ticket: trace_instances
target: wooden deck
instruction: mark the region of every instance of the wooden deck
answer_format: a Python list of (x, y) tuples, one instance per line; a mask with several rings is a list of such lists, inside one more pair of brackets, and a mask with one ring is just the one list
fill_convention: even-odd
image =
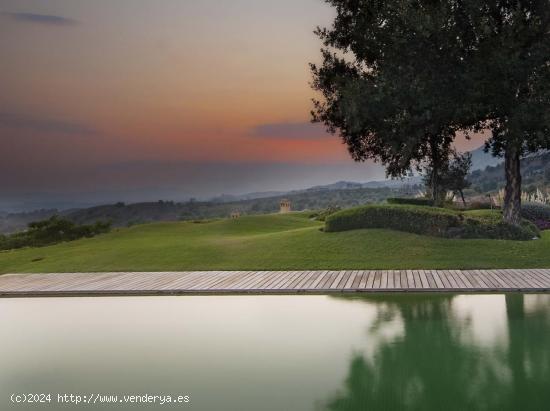
[(71, 273), (23, 274), (7, 274), (0, 276), (0, 296), (6, 297), (27, 296), (118, 295), (147, 295), (225, 293), (322, 293), (345, 292), (505, 292), (515, 291), (544, 292), (550, 291), (550, 269), (501, 269), (497, 270), (355, 270), (333, 271), (231, 271), (145, 272)]

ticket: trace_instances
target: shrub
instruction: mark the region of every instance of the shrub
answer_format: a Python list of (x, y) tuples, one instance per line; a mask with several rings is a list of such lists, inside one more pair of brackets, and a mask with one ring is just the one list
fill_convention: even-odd
[(389, 198), (386, 200), (389, 204), (400, 205), (411, 205), (428, 206), (432, 206), (434, 205), (433, 200), (426, 198)]
[(534, 222), (538, 220), (545, 221), (550, 221), (550, 206), (539, 204), (531, 203), (527, 203), (522, 205), (522, 209), (521, 211), (522, 217), (530, 221)]
[(475, 238), (525, 240), (529, 240), (538, 235), (539, 231), (535, 225), (527, 221), (523, 221), (521, 226), (514, 226), (504, 222), (499, 212), (486, 211), (466, 214), (447, 209), (408, 205), (370, 205), (341, 211), (328, 217), (325, 224), (325, 231), (329, 232), (342, 231), (363, 228), (383, 228), (419, 234), (451, 238)]
[(468, 202), (466, 209), (471, 210), (486, 210), (499, 208), (490, 203), (489, 201), (485, 202), (479, 201), (474, 201), (469, 203)]
[(520, 227), (506, 223), (499, 215), (499, 218), (465, 218), (462, 226), (455, 230), (448, 231), (447, 236), (451, 238), (480, 239), (493, 239), (516, 240), (530, 240), (540, 235), (538, 228), (531, 222), (523, 220)]
[(99, 222), (89, 225), (78, 225), (68, 220), (60, 218), (57, 216), (52, 216), (51, 218), (41, 221), (29, 223), (27, 231), (16, 233), (9, 236), (5, 236), (0, 239), (0, 249), (12, 249), (26, 247), (38, 247), (58, 243), (64, 241), (70, 241), (85, 237), (92, 237), (96, 235), (108, 232), (110, 230), (111, 224), (107, 222)]
[(318, 212), (314, 213), (310, 215), (310, 218), (313, 218), (319, 221), (325, 221), (327, 217), (341, 210), (341, 207), (337, 206), (329, 206), (326, 208)]
[(450, 210), (438, 208), (407, 205), (369, 205), (341, 211), (330, 216), (326, 220), (325, 231), (329, 232), (350, 230), (360, 228), (384, 228), (420, 234), (426, 234), (439, 236), (443, 236), (449, 228), (461, 226), (460, 215)]
[(533, 223), (536, 225), (539, 230), (550, 230), (550, 221), (544, 220), (535, 220)]

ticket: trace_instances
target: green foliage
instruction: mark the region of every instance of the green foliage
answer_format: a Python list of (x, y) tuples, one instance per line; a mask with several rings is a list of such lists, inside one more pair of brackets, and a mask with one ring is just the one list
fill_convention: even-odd
[[(547, 112), (550, 102), (550, 8), (547, 1), (431, 1), (410, 2), (399, 0), (326, 0), (335, 10), (335, 19), (330, 27), (316, 29), (324, 45), (322, 65), (312, 65), (313, 88), (321, 93), (323, 98), (314, 102), (313, 119), (325, 124), (330, 132), (339, 132), (355, 161), (363, 161), (373, 158), (384, 164), (389, 175), (399, 176), (426, 160), (434, 172), (431, 184), (436, 204), (440, 204), (439, 169), (458, 130), (473, 131), (490, 130), (491, 136), (486, 146), (495, 154), (505, 154), (507, 184), (504, 202), (504, 219), (519, 225), (521, 185), (519, 169), (521, 155), (550, 147), (550, 117)], [(485, 188), (496, 188), (493, 182)]]
[[(543, 189), (550, 186), (550, 179), (546, 179), (546, 175), (550, 175), (550, 153), (541, 152), (540, 154), (524, 157), (521, 162), (521, 169), (522, 183), (524, 190), (528, 192), (534, 189)], [(505, 182), (504, 163), (494, 166), (488, 166), (482, 170), (476, 170), (471, 173), (468, 178), (472, 183), (472, 187), (476, 192), (481, 193), (497, 190), (504, 187)]]
[(39, 247), (66, 241), (71, 241), (85, 237), (92, 237), (99, 234), (106, 233), (110, 230), (110, 223), (106, 222), (98, 222), (88, 225), (78, 225), (69, 220), (61, 218), (57, 216), (53, 216), (46, 220), (28, 223), (28, 230), (7, 236), (0, 237), (0, 249), (13, 249), (25, 247)]
[(542, 220), (546, 221), (550, 221), (550, 206), (541, 204), (533, 203), (527, 203), (522, 205), (522, 217), (530, 221)]
[(471, 183), (467, 177), (472, 166), (472, 157), (471, 153), (453, 153), (452, 158), (448, 165), (445, 169), (443, 175), (443, 180), (442, 184), (445, 189), (461, 196), (464, 204), (466, 203), (464, 197), (464, 190), (470, 187)]
[(382, 228), (441, 237), (456, 238), (477, 238), (500, 239), (529, 240), (539, 235), (537, 228), (529, 222), (523, 222), (521, 226), (515, 226), (504, 222), (499, 212), (481, 210), (474, 212), (460, 213), (453, 210), (431, 207), (408, 205), (371, 205), (342, 211), (327, 218), (325, 227), (325, 231), (330, 232), (342, 231), (365, 228)]
[(471, 239), (475, 238), (513, 240), (531, 240), (536, 237), (540, 236), (540, 232), (534, 224), (523, 219), (519, 225), (513, 225), (508, 223), (503, 220), (501, 215), (490, 217), (486, 215), (479, 215), (475, 217), (466, 217), (460, 227), (450, 229), (447, 234), (448, 237), (455, 238), (466, 238)]
[(424, 234), (438, 236), (445, 236), (445, 233), (452, 227), (458, 227), (461, 222), (458, 214), (450, 210), (432, 207), (417, 206), (411, 205), (369, 205), (345, 210), (330, 216), (326, 221), (325, 231), (329, 232), (349, 230), (363, 228), (383, 228), (420, 234)]
[(406, 204), (424, 206), (433, 206), (434, 204), (433, 200), (432, 199), (424, 198), (404, 198), (394, 197), (392, 198), (388, 198), (387, 201), (389, 204), (406, 205)]
[(372, 0), (326, 0), (335, 10), (335, 20), (329, 28), (317, 28), (316, 33), (323, 42), (322, 65), (312, 64), (313, 88), (321, 93), (322, 99), (314, 101), (313, 120), (324, 123), (329, 131), (339, 133), (354, 160), (377, 159), (385, 166), (387, 174), (394, 177), (406, 175), (411, 168), (421, 169), (425, 162), (435, 171), (433, 183), (436, 204), (440, 203), (439, 170), (448, 157), (456, 131), (467, 124), (466, 110), (462, 105), (463, 80), (460, 75), (465, 69), (464, 50), (457, 46), (462, 29), (456, 19), (455, 5), (438, 2), (406, 2), (399, 0), (376, 1)]
[(460, 195), (464, 205), (466, 205), (464, 194), (464, 190), (470, 187), (471, 184), (467, 177), (470, 171), (472, 164), (472, 157), (471, 153), (459, 153), (454, 150), (448, 150), (447, 156), (441, 159), (437, 169), (432, 162), (425, 166), (423, 170), (424, 176), (423, 180), (428, 192), (434, 200), (434, 205), (439, 206), (443, 206), (447, 193), (451, 192), (455, 195)]
[(487, 201), (475, 201), (467, 204), (467, 209), (470, 210), (492, 210), (496, 208), (491, 202)]
[(279, 270), (438, 269), (525, 268), (550, 268), (550, 231), (543, 232), (539, 241), (516, 241), (473, 239), (456, 240), (382, 229), (354, 230), (327, 234), (318, 230), (324, 223), (310, 220), (309, 213), (275, 215), (244, 216), (237, 220), (224, 219), (201, 224), (186, 222), (167, 222), (147, 224), (114, 230), (104, 235), (37, 248), (29, 248), (0, 252), (0, 273), (15, 272), (172, 271), (193, 270)]
[(325, 221), (327, 217), (341, 210), (341, 207), (337, 206), (329, 206), (323, 210), (314, 213), (310, 215), (310, 218), (313, 218), (319, 221)]

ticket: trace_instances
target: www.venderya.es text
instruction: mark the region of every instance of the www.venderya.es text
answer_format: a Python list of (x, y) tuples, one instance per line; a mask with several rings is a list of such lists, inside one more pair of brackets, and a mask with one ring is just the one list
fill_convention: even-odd
[(73, 405), (80, 404), (84, 405), (105, 404), (137, 404), (180, 405), (189, 405), (191, 401), (190, 395), (186, 395), (178, 394), (174, 395), (158, 394), (132, 394), (128, 395), (124, 394), (96, 393), (81, 394), (69, 393), (12, 393), (10, 396), (11, 403), (16, 404), (69, 404)]

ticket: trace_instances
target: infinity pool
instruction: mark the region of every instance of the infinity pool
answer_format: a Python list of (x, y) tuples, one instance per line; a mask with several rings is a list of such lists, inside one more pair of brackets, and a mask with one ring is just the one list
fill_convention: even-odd
[[(393, 294), (352, 297), (324, 296), (216, 296), (0, 299), (0, 410), (77, 410), (167, 409), (256, 411), (275, 410), (550, 410), (550, 295), (459, 295)], [(50, 394), (50, 402), (28, 403), (22, 398), (42, 400), (27, 394)], [(69, 394), (80, 397), (80, 404), (70, 401)]]

